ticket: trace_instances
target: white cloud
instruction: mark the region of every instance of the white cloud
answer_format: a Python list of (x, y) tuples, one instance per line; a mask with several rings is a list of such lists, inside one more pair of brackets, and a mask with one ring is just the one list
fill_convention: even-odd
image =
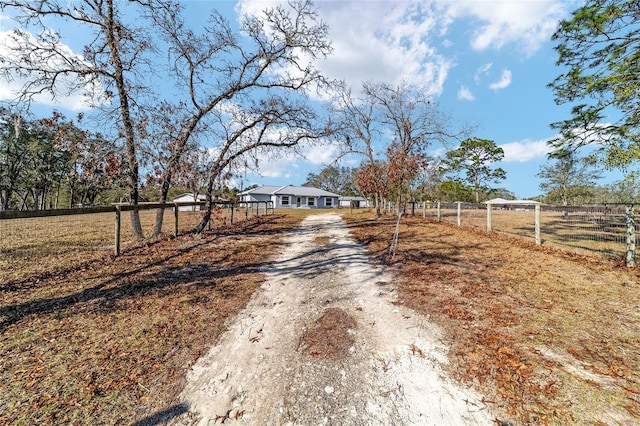
[(471, 17), (478, 20), (478, 24), (469, 43), (473, 49), (480, 51), (490, 48), (501, 48), (510, 43), (516, 43), (523, 48), (523, 52), (527, 55), (531, 55), (541, 47), (549, 38), (556, 28), (558, 21), (566, 15), (568, 10), (578, 3), (574, 0), (570, 1), (551, 0), (547, 1), (481, 0), (460, 0), (448, 2), (450, 18)]
[(486, 63), (477, 68), (476, 72), (474, 76), (474, 81), (475, 79), (476, 84), (479, 84), (482, 76), (488, 73), (491, 68), (493, 64), (491, 63)]
[(526, 140), (504, 144), (499, 146), (504, 150), (505, 155), (502, 161), (505, 162), (516, 162), (521, 163), (546, 156), (552, 149), (547, 143), (548, 140), (544, 140), (534, 141)]
[(458, 91), (458, 99), (471, 101), (475, 100), (475, 98), (471, 92), (467, 87), (463, 86), (461, 86)]
[(282, 156), (270, 158), (262, 161), (258, 164), (258, 173), (262, 176), (272, 178), (290, 178), (292, 175), (292, 171), (296, 170), (299, 167), (297, 163), (295, 155), (283, 152)]
[[(329, 25), (330, 31), (329, 37), (335, 52), (328, 58), (316, 64), (323, 73), (331, 78), (344, 79), (348, 85), (355, 89), (360, 87), (362, 81), (382, 81), (397, 85), (402, 79), (425, 87), (434, 95), (440, 94), (449, 71), (455, 62), (439, 53), (432, 41), (433, 34), (441, 34), (443, 30), (441, 17), (444, 13), (439, 2), (404, 1), (400, 2), (365, 2), (353, 1), (349, 2), (328, 1), (315, 4), (322, 19)], [(241, 0), (236, 9), (241, 12), (257, 13), (265, 7), (285, 2), (272, 2)]]
[(328, 143), (323, 144), (316, 144), (308, 146), (302, 148), (302, 157), (309, 163), (316, 165), (326, 165), (332, 163), (336, 158), (338, 151), (338, 147), (334, 144)]
[(512, 74), (510, 70), (504, 70), (501, 75), (500, 79), (489, 86), (492, 90), (498, 90), (503, 89), (507, 87), (511, 84), (512, 80)]
[(256, 165), (250, 160), (250, 167), (245, 171), (269, 178), (276, 178), (291, 179), (298, 170), (310, 166), (317, 166), (330, 164), (335, 160), (339, 148), (335, 145), (330, 143), (318, 144), (319, 143), (307, 144), (302, 143), (297, 150), (285, 149), (273, 150), (260, 155)]
[[(82, 90), (76, 88), (84, 83), (73, 76), (62, 75), (57, 78), (54, 95), (45, 91), (32, 97), (34, 102), (47, 106), (60, 107), (75, 111), (87, 110), (91, 108), (89, 100), (105, 101), (101, 99), (102, 90), (98, 83), (87, 79)], [(3, 77), (0, 86), (0, 101), (15, 101), (24, 86), (33, 80), (27, 75), (19, 75), (13, 72), (10, 77)], [(35, 46), (39, 43), (30, 33), (25, 33), (25, 40), (21, 41), (16, 40), (13, 31), (0, 31), (0, 57), (10, 60), (16, 57), (15, 49), (22, 46), (21, 42), (25, 42)], [(54, 55), (42, 59), (42, 68), (53, 70), (59, 67), (64, 61), (59, 57)], [(79, 62), (83, 61), (82, 57), (73, 53), (69, 46), (62, 44), (57, 44), (58, 51), (75, 58)]]

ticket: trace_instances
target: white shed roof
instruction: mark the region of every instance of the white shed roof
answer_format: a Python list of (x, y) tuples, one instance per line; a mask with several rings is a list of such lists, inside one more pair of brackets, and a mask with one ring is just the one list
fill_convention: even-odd
[(527, 205), (531, 205), (540, 204), (540, 202), (531, 200), (508, 200), (501, 198), (496, 198), (484, 202), (484, 204), (506, 204)]
[[(193, 193), (183, 193), (173, 198), (174, 203), (175, 202), (186, 201), (196, 201), (195, 196)], [(198, 194), (197, 199), (197, 201), (206, 201), (206, 194)]]

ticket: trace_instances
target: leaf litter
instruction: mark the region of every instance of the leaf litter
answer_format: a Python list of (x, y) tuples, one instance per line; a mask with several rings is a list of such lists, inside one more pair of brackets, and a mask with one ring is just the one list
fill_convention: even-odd
[(449, 372), (460, 380), (477, 386), (500, 415), (518, 425), (609, 424), (637, 424), (640, 420), (640, 303), (637, 294), (640, 288), (637, 270), (627, 270), (617, 263), (598, 257), (588, 257), (537, 246), (520, 239), (466, 227), (460, 227), (413, 217), (404, 220), (396, 259), (389, 259), (384, 254), (393, 232), (392, 219), (373, 222), (365, 215), (347, 216), (353, 235), (366, 245), (371, 256), (397, 271), (400, 302), (426, 314), (441, 327), (452, 346)]

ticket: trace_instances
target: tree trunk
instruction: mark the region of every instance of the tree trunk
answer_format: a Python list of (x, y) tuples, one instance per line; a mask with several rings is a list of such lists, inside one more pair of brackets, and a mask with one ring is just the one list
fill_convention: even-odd
[(389, 252), (389, 255), (393, 257), (396, 253), (398, 243), (399, 235), (400, 224), (401, 222), (402, 213), (399, 209), (397, 215), (397, 220), (395, 230), (392, 239)]
[[(162, 234), (162, 230), (164, 214), (164, 208), (157, 209), (155, 223), (153, 233), (153, 237), (157, 237)], [(159, 203), (166, 203), (167, 201), (170, 184), (166, 179), (163, 184), (161, 189)]]
[(205, 213), (199, 224), (195, 227), (194, 232), (200, 234), (198, 233), (202, 233), (209, 223), (211, 218), (213, 205), (212, 201), (211, 192), (208, 192), (207, 199), (205, 207)]
[[(113, 8), (113, 0), (109, 0), (107, 3), (108, 12), (106, 34), (109, 45), (110, 53), (114, 68), (114, 78), (116, 85), (120, 104), (119, 106), (124, 128), (125, 143), (128, 165), (128, 174), (130, 190), (130, 203), (135, 206), (139, 201), (139, 192), (138, 188), (139, 174), (139, 165), (136, 150), (136, 139), (135, 132), (131, 115), (131, 109), (129, 104), (128, 91), (125, 83), (124, 68), (120, 55), (120, 47), (118, 38), (119, 24), (115, 20), (115, 14)], [(138, 209), (133, 209), (130, 214), (133, 237), (139, 239), (144, 238)]]
[(375, 201), (375, 205), (376, 213), (375, 218), (378, 219), (381, 217), (381, 209), (382, 197), (380, 194), (376, 194), (374, 195)]

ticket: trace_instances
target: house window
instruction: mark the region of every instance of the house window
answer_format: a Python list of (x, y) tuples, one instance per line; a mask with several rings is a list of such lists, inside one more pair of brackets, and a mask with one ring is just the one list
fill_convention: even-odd
[(308, 206), (314, 206), (315, 204), (315, 198), (311, 197), (308, 197)]
[(284, 205), (289, 205), (289, 200), (290, 202), (289, 196), (282, 196), (281, 200), (281, 204)]
[(328, 207), (332, 207), (332, 198), (329, 197), (325, 199), (325, 206)]

